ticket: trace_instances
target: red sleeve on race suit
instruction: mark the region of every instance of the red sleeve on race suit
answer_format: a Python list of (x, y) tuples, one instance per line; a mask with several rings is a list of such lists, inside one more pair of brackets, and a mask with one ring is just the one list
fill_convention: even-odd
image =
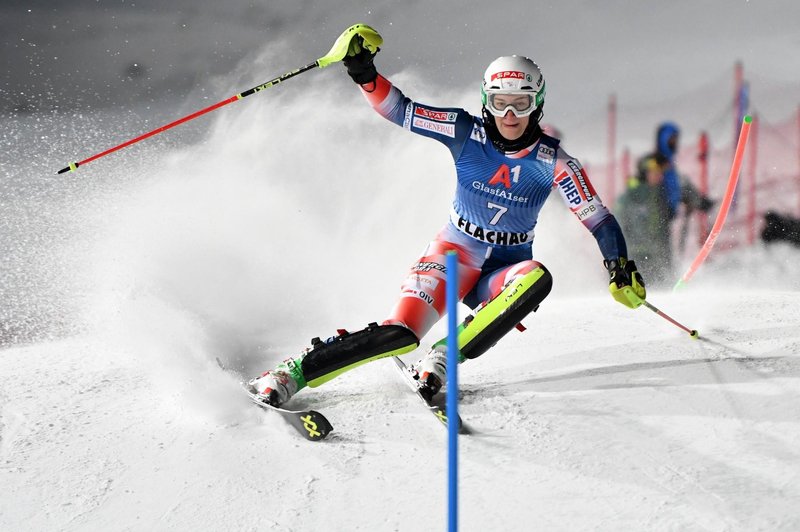
[(405, 111), (407, 104), (407, 99), (400, 90), (393, 86), (391, 82), (379, 74), (375, 81), (360, 86), (362, 93), (373, 108), (382, 116), (398, 125), (402, 126), (404, 121)]

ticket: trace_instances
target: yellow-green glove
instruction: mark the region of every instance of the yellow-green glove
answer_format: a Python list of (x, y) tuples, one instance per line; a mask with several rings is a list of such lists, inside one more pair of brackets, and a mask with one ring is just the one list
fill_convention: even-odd
[(318, 67), (323, 68), (333, 63), (341, 61), (346, 57), (355, 55), (364, 50), (365, 50), (373, 55), (378, 52), (383, 40), (376, 30), (365, 24), (355, 24), (347, 29), (339, 36), (330, 50), (325, 56), (317, 60)]
[(615, 300), (628, 307), (634, 309), (642, 305), (646, 297), (646, 292), (644, 280), (638, 271), (634, 262), (623, 257), (620, 257), (616, 260), (608, 260), (603, 262), (608, 271), (610, 276), (609, 291)]

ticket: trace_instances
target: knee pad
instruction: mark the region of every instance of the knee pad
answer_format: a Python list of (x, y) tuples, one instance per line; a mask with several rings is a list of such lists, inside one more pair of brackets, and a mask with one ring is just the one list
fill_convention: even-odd
[(552, 277), (548, 270), (538, 262), (538, 266), (526, 274), (515, 279), (504, 288), (499, 295), (478, 309), (472, 318), (465, 321), (458, 334), (458, 345), (461, 356), (467, 359), (477, 358), (494, 345), (532, 311), (535, 311), (552, 289)]
[(318, 338), (312, 339), (312, 349), (303, 356), (300, 363), (302, 371), (307, 383), (311, 387), (318, 386), (349, 370), (377, 359), (404, 354), (417, 348), (420, 342), (414, 333), (408, 328), (398, 325), (378, 325), (372, 322), (363, 330), (352, 333), (341, 331), (339, 335), (323, 341)]

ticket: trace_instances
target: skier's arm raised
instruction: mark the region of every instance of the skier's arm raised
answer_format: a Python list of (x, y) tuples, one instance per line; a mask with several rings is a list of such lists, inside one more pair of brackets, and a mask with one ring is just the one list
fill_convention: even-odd
[(472, 132), (474, 118), (466, 111), (459, 108), (443, 108), (430, 106), (416, 102), (407, 97), (388, 80), (379, 74), (374, 64), (375, 53), (363, 46), (360, 36), (354, 36), (348, 54), (343, 61), (349, 75), (360, 87), (363, 94), (370, 104), (380, 115), (394, 123), (417, 134), (438, 140), (447, 146), (455, 159), (460, 154), (464, 144)]

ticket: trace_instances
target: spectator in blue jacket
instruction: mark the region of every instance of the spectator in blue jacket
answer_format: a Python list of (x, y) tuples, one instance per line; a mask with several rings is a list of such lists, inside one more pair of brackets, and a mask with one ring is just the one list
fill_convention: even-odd
[(664, 122), (658, 127), (656, 135), (656, 148), (653, 155), (659, 154), (665, 158), (667, 163), (663, 173), (663, 185), (666, 196), (669, 216), (670, 219), (674, 218), (677, 213), (681, 198), (681, 186), (680, 177), (674, 160), (678, 150), (680, 131), (677, 125), (671, 122)]

